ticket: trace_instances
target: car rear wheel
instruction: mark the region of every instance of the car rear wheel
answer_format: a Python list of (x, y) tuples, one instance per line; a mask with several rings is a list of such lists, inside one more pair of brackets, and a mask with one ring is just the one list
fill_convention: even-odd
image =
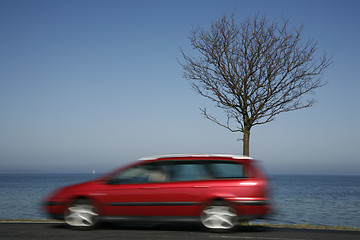
[(85, 199), (77, 199), (67, 208), (64, 214), (64, 219), (67, 225), (74, 228), (81, 229), (89, 229), (93, 228), (97, 225), (99, 216), (98, 211), (96, 208), (89, 200)]
[(204, 208), (200, 216), (201, 223), (204, 228), (211, 231), (231, 231), (235, 229), (237, 225), (237, 219), (238, 217), (236, 211), (231, 207), (229, 205), (222, 201), (214, 201), (208, 206)]

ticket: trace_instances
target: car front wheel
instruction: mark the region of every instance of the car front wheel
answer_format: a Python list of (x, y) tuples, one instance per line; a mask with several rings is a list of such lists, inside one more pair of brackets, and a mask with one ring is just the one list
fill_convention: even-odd
[(224, 202), (222, 201), (217, 201), (213, 202), (208, 206), (204, 208), (201, 214), (200, 219), (203, 227), (208, 230), (213, 231), (231, 231), (235, 229), (237, 225), (237, 214), (235, 210)]
[(97, 225), (99, 216), (98, 211), (94, 205), (88, 200), (84, 199), (78, 199), (73, 202), (66, 210), (64, 214), (64, 219), (67, 225), (74, 228), (81, 229), (89, 229), (93, 228)]

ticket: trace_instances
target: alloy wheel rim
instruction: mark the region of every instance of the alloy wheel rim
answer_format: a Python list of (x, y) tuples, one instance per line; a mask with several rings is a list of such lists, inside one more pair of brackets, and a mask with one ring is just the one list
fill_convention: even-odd
[(76, 227), (89, 227), (94, 226), (97, 220), (98, 214), (96, 210), (92, 205), (86, 204), (77, 204), (69, 207), (65, 215), (65, 221), (68, 225)]
[(237, 216), (233, 209), (228, 206), (209, 206), (203, 210), (201, 217), (201, 221), (204, 226), (210, 229), (230, 229), (234, 227), (236, 222), (236, 218)]

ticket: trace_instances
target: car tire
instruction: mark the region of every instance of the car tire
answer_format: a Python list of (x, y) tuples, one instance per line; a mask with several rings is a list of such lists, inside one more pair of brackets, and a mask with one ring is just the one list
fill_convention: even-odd
[(64, 219), (66, 224), (70, 227), (76, 229), (83, 230), (87, 230), (95, 228), (98, 225), (99, 221), (99, 213), (97, 209), (92, 203), (90, 200), (86, 199), (78, 199), (68, 206), (64, 213)]
[(214, 201), (203, 209), (200, 216), (200, 220), (203, 228), (206, 230), (213, 232), (227, 232), (234, 231), (238, 224), (238, 216), (235, 210), (230, 206), (226, 202), (217, 200), (218, 201)]

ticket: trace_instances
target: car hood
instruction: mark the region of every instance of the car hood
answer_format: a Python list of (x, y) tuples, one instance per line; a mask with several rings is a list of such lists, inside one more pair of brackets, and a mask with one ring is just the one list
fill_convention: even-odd
[(74, 195), (75, 194), (80, 194), (89, 190), (94, 190), (98, 188), (99, 188), (100, 184), (98, 181), (87, 181), (89, 182), (85, 182), (71, 185), (63, 187), (58, 189), (48, 196), (47, 200), (56, 199), (66, 199)]

